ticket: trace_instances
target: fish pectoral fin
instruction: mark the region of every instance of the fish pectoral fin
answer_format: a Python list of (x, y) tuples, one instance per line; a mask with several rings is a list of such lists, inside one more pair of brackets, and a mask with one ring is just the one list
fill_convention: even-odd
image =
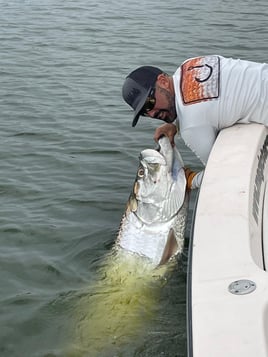
[(159, 265), (163, 265), (164, 264), (176, 253), (178, 249), (178, 245), (176, 240), (174, 230), (172, 229), (170, 229), (168, 237), (161, 260), (159, 264)]

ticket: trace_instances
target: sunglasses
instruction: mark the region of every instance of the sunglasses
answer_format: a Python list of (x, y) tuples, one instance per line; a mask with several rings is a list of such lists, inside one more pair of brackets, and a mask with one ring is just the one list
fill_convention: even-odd
[(150, 112), (154, 107), (156, 102), (155, 95), (155, 88), (152, 88), (147, 98), (146, 99), (145, 103), (141, 111), (141, 115), (144, 116), (148, 116), (148, 112)]

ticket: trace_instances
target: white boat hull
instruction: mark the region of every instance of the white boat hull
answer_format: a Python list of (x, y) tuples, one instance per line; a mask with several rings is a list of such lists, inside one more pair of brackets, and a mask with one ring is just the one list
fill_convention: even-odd
[(268, 184), (268, 131), (264, 126), (256, 124), (234, 126), (224, 130), (219, 134), (208, 161), (199, 194), (192, 234), (191, 256), (189, 263), (188, 290), (188, 356), (199, 357), (268, 357), (268, 275), (266, 269), (268, 265)]

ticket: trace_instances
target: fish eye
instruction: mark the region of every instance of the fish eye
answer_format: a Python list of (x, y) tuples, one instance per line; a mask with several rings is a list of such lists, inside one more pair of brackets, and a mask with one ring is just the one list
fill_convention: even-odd
[(139, 168), (138, 171), (137, 176), (138, 174), (138, 177), (142, 178), (143, 177), (145, 172), (144, 173), (144, 168)]

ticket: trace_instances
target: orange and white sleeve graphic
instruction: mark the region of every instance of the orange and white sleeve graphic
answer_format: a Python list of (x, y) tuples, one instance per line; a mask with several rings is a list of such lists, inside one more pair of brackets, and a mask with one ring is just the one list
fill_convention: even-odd
[(185, 104), (192, 104), (200, 102), (218, 98), (219, 97), (220, 83), (220, 60), (218, 56), (207, 56), (203, 57), (199, 57), (188, 60), (182, 64), (181, 69), (181, 78), (180, 87), (182, 99)]

